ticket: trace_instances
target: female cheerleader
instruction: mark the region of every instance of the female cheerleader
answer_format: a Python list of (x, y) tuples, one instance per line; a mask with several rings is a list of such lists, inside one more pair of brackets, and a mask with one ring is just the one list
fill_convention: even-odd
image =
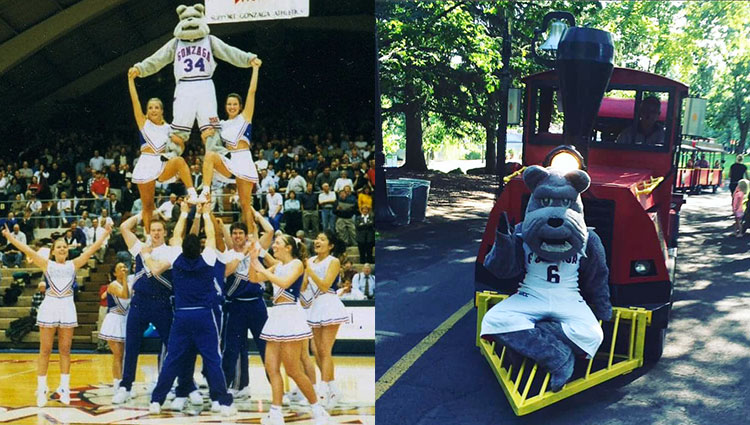
[(312, 289), (313, 299), (309, 309), (308, 322), (312, 329), (314, 342), (313, 347), (315, 360), (321, 372), (321, 382), (318, 387), (321, 394), (321, 398), (330, 411), (339, 401), (341, 394), (334, 381), (334, 366), (332, 358), (332, 349), (335, 342), (337, 333), (340, 325), (349, 322), (349, 315), (336, 292), (338, 288), (340, 265), (338, 257), (344, 252), (345, 246), (330, 229), (319, 233), (314, 243), (314, 247), (316, 255), (308, 260), (306, 269), (307, 285)]
[(304, 263), (306, 252), (304, 243), (288, 235), (279, 235), (272, 245), (276, 260), (266, 253), (263, 259), (272, 266), (268, 269), (258, 260), (259, 250), (254, 244), (250, 251), (251, 259), (251, 280), (257, 280), (252, 277), (253, 272), (273, 284), (273, 306), (269, 311), (269, 317), (261, 333), (261, 338), (267, 341), (265, 361), (265, 366), (272, 388), (272, 404), (268, 415), (262, 423), (269, 425), (278, 425), (284, 423), (281, 407), (283, 395), (283, 382), (279, 367), (283, 364), (288, 376), (294, 380), (312, 407), (312, 414), (316, 425), (326, 424), (329, 416), (318, 402), (316, 394), (311, 382), (302, 370), (300, 360), (303, 340), (311, 338), (312, 333), (307, 323), (305, 314), (297, 303), (297, 299), (304, 276)]
[(197, 199), (197, 194), (192, 182), (190, 171), (184, 159), (179, 156), (168, 159), (164, 155), (169, 137), (170, 126), (165, 122), (163, 115), (163, 104), (159, 98), (152, 98), (148, 101), (146, 115), (142, 110), (135, 84), (135, 75), (132, 71), (128, 73), (128, 83), (133, 110), (136, 122), (141, 133), (141, 153), (133, 172), (132, 181), (137, 184), (142, 204), (142, 219), (146, 233), (150, 230), (151, 217), (155, 208), (154, 202), (155, 182), (172, 182), (177, 174), (186, 187), (189, 195), (188, 202), (195, 203)]
[(77, 270), (85, 265), (91, 257), (105, 242), (112, 230), (111, 226), (106, 226), (104, 236), (88, 248), (78, 257), (73, 260), (68, 260), (68, 246), (61, 237), (54, 241), (49, 260), (41, 256), (29, 246), (15, 238), (6, 225), (2, 230), (3, 236), (44, 272), (48, 287), (43, 301), (38, 310), (37, 323), (40, 329), (40, 351), (37, 368), (38, 385), (36, 393), (38, 406), (43, 407), (47, 401), (47, 370), (56, 329), (58, 329), (58, 342), (61, 376), (60, 385), (56, 391), (59, 395), (61, 403), (70, 404), (69, 384), (70, 378), (70, 350), (73, 337), (74, 328), (78, 326), (76, 309), (73, 298), (73, 286)]
[(222, 176), (226, 178), (235, 177), (243, 216), (250, 232), (255, 232), (254, 210), (252, 206), (252, 196), (254, 185), (258, 184), (258, 173), (251, 154), (249, 150), (259, 69), (261, 61), (256, 59), (252, 65), (252, 76), (247, 95), (247, 104), (242, 109), (242, 98), (237, 94), (230, 94), (227, 98), (225, 108), (229, 119), (221, 121), (221, 138), (229, 152), (224, 156), (212, 151), (207, 151), (204, 159), (203, 170), (203, 187), (198, 202), (205, 202), (210, 196), (210, 188), (215, 169)]
[(113, 391), (116, 392), (122, 377), (122, 371), (124, 347), (126, 332), (127, 313), (129, 308), (132, 279), (128, 279), (128, 267), (121, 262), (116, 264), (115, 269), (115, 279), (109, 284), (106, 294), (108, 309), (107, 315), (103, 321), (99, 334), (99, 338), (107, 341), (110, 348), (113, 354), (113, 364), (112, 368), (113, 380)]

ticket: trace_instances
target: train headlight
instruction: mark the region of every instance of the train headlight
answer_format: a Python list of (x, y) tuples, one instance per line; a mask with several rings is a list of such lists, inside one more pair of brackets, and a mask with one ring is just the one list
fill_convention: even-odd
[(557, 147), (548, 153), (544, 161), (544, 165), (553, 168), (566, 172), (578, 169), (584, 169), (583, 163), (583, 159), (579, 152), (572, 146), (567, 145)]
[(656, 274), (655, 265), (654, 260), (636, 260), (631, 263), (631, 269), (630, 273), (631, 277), (651, 276)]

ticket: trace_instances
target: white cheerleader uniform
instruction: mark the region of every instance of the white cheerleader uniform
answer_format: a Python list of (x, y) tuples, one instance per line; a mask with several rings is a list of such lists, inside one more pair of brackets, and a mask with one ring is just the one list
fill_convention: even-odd
[[(308, 319), (308, 324), (314, 328), (340, 324), (349, 323), (350, 319), (348, 312), (336, 293), (339, 278), (338, 275), (326, 292), (321, 291), (315, 283), (312, 278), (308, 277), (308, 284), (307, 288), (312, 290), (313, 296), (312, 304), (309, 310)], [(318, 262), (313, 261), (307, 264), (309, 268), (320, 278), (324, 278), (334, 257), (330, 255)]]
[[(141, 184), (148, 183), (157, 179), (164, 170), (166, 163), (162, 158), (166, 149), (167, 143), (170, 139), (170, 126), (166, 123), (158, 125), (147, 119), (141, 131), (141, 148), (148, 146), (152, 148), (155, 153), (147, 152), (142, 151), (133, 171), (132, 181), (137, 184)], [(175, 176), (168, 181), (162, 183), (170, 183), (176, 180)]]
[(73, 284), (75, 280), (76, 271), (73, 262), (69, 260), (62, 264), (50, 260), (47, 265), (47, 269), (45, 273), (47, 284), (46, 295), (39, 308), (37, 316), (37, 326), (42, 327), (52, 327), (69, 328), (78, 326), (76, 309), (74, 301)]
[[(108, 312), (102, 324), (99, 334), (99, 339), (121, 342), (125, 342), (126, 332), (127, 315), (129, 308), (130, 298), (121, 298), (107, 293), (108, 303)], [(132, 294), (133, 276), (128, 276), (127, 282), (129, 289), (129, 294)]]
[[(259, 337), (267, 341), (280, 342), (287, 342), (303, 340), (312, 338), (312, 331), (308, 325), (305, 313), (297, 301), (304, 274), (301, 275), (289, 288), (285, 289), (273, 284), (273, 306), (268, 311), (268, 318)], [(283, 277), (291, 273), (294, 261), (284, 264), (277, 265), (274, 274), (278, 276)]]
[(231, 172), (234, 177), (257, 184), (259, 181), (258, 172), (249, 149), (243, 149), (235, 150), (241, 141), (250, 143), (252, 124), (246, 121), (240, 113), (234, 119), (221, 121), (221, 138), (225, 146), (230, 150), (224, 155), (220, 156), (226, 168)]

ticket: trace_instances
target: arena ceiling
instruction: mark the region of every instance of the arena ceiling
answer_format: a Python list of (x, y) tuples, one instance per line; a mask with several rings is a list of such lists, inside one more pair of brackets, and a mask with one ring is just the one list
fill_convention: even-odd
[[(87, 94), (123, 75), (129, 66), (151, 54), (172, 37), (172, 31), (177, 20), (175, 9), (181, 3), (193, 5), (194, 1), (138, 0), (0, 0), (0, 111), (6, 117), (42, 116), (50, 114), (68, 101)], [(307, 29), (319, 29), (352, 32), (373, 32), (374, 18), (363, 11), (363, 1), (329, 0), (311, 0), (310, 17), (285, 21), (282, 25)], [(247, 23), (211, 25), (212, 34), (222, 37), (249, 31)], [(262, 21), (251, 24), (254, 31), (267, 34), (265, 38), (272, 42), (273, 28), (282, 21)]]

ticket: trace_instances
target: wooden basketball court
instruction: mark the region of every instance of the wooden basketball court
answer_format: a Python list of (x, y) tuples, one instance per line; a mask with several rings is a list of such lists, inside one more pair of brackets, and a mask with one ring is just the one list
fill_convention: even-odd
[[(48, 377), (50, 400), (44, 408), (37, 408), (34, 392), (36, 388), (36, 353), (0, 353), (0, 424), (140, 424), (144, 425), (169, 424), (220, 423), (259, 424), (270, 406), (271, 389), (257, 354), (250, 357), (250, 376), (251, 398), (237, 401), (238, 415), (227, 419), (210, 412), (207, 388), (200, 388), (206, 398), (202, 412), (187, 410), (180, 412), (170, 412), (167, 400), (160, 415), (151, 415), (148, 411), (149, 393), (148, 383), (157, 381), (156, 355), (140, 355), (139, 368), (133, 388), (136, 395), (128, 404), (115, 406), (111, 405), (112, 389), (111, 365), (112, 356), (108, 354), (73, 354), (71, 369), (71, 403), (68, 407), (57, 401), (57, 395), (53, 393), (59, 382), (58, 355), (53, 353), (50, 362)], [(374, 357), (355, 357), (335, 356), (334, 360), (336, 367), (336, 381), (343, 393), (342, 403), (331, 412), (331, 424), (358, 424), (375, 425), (375, 380)], [(309, 405), (284, 405), (285, 423), (312, 424)], [(196, 367), (196, 382), (201, 384), (200, 358)]]

